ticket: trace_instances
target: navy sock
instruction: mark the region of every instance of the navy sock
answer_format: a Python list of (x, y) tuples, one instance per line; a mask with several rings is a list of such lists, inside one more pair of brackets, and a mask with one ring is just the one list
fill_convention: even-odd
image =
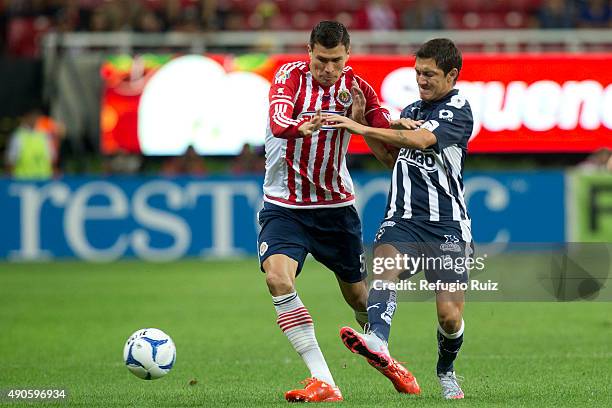
[(378, 290), (373, 288), (369, 290), (368, 305), (368, 318), (370, 331), (374, 332), (379, 337), (388, 343), (391, 323), (396, 307), (396, 290), (382, 289)]
[(441, 332), (441, 328), (439, 328), (437, 332), (438, 348), (438, 354), (439, 356), (437, 364), (437, 374), (444, 373), (451, 371), (454, 371), (454, 360), (455, 360), (463, 342), (463, 332), (464, 326), (462, 321), (461, 329), (457, 333), (450, 335)]

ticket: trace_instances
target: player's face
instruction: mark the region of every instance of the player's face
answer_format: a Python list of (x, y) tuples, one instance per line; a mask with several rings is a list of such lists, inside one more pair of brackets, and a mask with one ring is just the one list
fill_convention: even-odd
[(438, 68), (434, 59), (430, 58), (425, 59), (417, 58), (415, 65), (416, 77), (420, 95), (420, 98), (425, 101), (435, 101), (442, 98), (453, 89), (455, 79), (458, 73), (456, 68), (453, 68), (449, 73), (445, 75), (442, 69)]
[(341, 75), (349, 56), (349, 51), (341, 44), (332, 48), (327, 48), (316, 42), (313, 47), (308, 47), (310, 58), (310, 69), (315, 80), (324, 86), (331, 86), (339, 79)]

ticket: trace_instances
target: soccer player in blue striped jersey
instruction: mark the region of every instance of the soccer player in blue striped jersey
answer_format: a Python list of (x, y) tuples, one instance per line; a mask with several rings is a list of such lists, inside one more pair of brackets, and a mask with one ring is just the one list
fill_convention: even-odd
[(428, 282), (435, 284), (438, 325), (437, 331), (438, 351), (437, 373), (444, 399), (461, 399), (464, 395), (456, 379), (453, 364), (463, 341), (464, 323), (463, 318), (464, 292), (455, 288), (468, 281), (467, 263), (473, 252), (471, 224), (464, 197), (463, 170), (468, 141), (472, 133), (473, 119), (469, 102), (454, 88), (462, 66), (462, 55), (453, 42), (447, 39), (434, 39), (424, 44), (416, 53), (415, 72), (421, 99), (407, 106), (402, 112), (399, 120), (392, 122), (392, 129), (382, 129), (365, 126), (345, 117), (325, 114), (324, 121), (329, 125), (363, 135), (366, 141), (376, 141), (370, 146), (377, 158), (394, 170), (384, 219), (376, 236), (374, 254), (375, 261), (388, 259), (397, 260), (407, 255), (415, 261), (421, 258), (421, 264), (407, 270), (406, 263), (391, 262), (377, 275), (369, 292), (368, 307), (369, 329), (364, 335), (348, 327), (341, 329), (342, 342), (352, 351), (366, 357), (368, 362), (392, 380), (398, 391), (413, 393), (420, 391), (415, 379), (407, 370), (399, 377), (385, 371), (386, 365), (394, 360), (389, 356), (388, 345), (391, 323), (396, 307), (396, 292), (394, 284), (408, 272), (413, 274), (423, 269)]

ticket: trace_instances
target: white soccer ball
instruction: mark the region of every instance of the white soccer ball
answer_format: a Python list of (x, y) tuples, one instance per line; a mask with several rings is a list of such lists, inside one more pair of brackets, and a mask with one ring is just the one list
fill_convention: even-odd
[(127, 367), (133, 374), (142, 379), (149, 380), (157, 379), (166, 375), (174, 365), (176, 357), (176, 349), (173, 341), (167, 334), (160, 330), (155, 328), (146, 328), (134, 332), (128, 339), (125, 345), (123, 353), (124, 361)]

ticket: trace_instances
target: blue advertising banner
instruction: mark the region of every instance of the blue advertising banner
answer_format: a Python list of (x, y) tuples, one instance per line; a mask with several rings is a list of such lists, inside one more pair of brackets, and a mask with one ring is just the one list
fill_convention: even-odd
[[(261, 177), (219, 177), (201, 178), (111, 178), (71, 177), (45, 182), (19, 182), (6, 179), (0, 180), (0, 210), (3, 233), (0, 242), (0, 258), (12, 260), (41, 260), (53, 258), (76, 258), (93, 261), (108, 261), (126, 257), (155, 261), (178, 259), (185, 256), (201, 256), (224, 257), (256, 254), (257, 221), (256, 214), (262, 204)], [(477, 242), (563, 242), (565, 237), (564, 177), (562, 172), (515, 173), (466, 173), (465, 183), (468, 206), (473, 222), (473, 236)], [(389, 183), (389, 173), (363, 173), (354, 175), (358, 201), (356, 206), (362, 219), (366, 244), (372, 241), (384, 213)]]

